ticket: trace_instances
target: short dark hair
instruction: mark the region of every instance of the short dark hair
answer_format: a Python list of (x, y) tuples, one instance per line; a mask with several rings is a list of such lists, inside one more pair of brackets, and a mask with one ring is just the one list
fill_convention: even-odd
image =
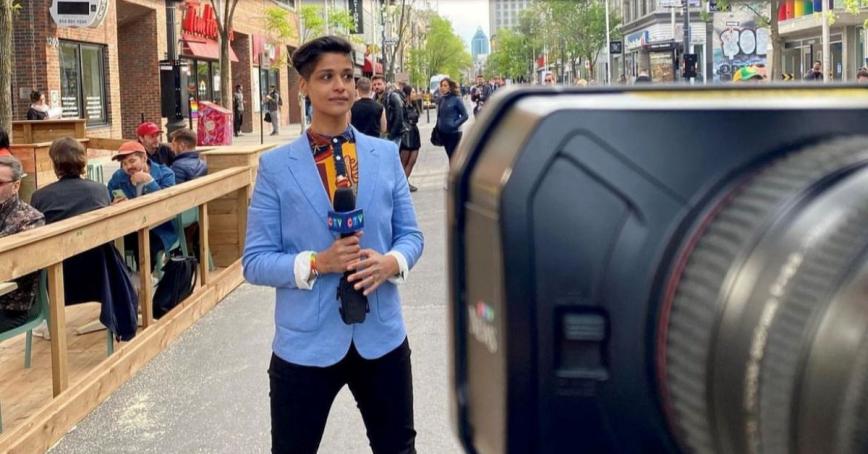
[(10, 144), (10, 141), (8, 133), (2, 128), (0, 128), (0, 148), (9, 148)]
[(58, 177), (71, 176), (79, 176), (84, 174), (87, 163), (87, 158), (86, 151), (82, 144), (76, 140), (70, 137), (62, 137), (54, 141), (49, 150), (49, 155), (51, 159), (55, 173)]
[(183, 128), (175, 131), (171, 133), (170, 137), (171, 141), (178, 141), (185, 144), (191, 149), (195, 149), (197, 142), (197, 135), (191, 130), (187, 128)]
[(40, 91), (36, 90), (35, 90), (31, 92), (30, 97), (31, 102), (35, 102), (34, 103), (39, 101), (43, 95)]
[(352, 45), (345, 39), (335, 36), (322, 36), (306, 43), (293, 52), (292, 57), (292, 65), (301, 76), (305, 79), (309, 78), (323, 54), (328, 53), (337, 53), (345, 55), (349, 58), (352, 52)]
[(378, 80), (382, 80), (385, 84), (386, 80), (383, 74), (376, 74), (371, 77), (372, 82), (373, 81)]
[(357, 90), (361, 93), (366, 93), (364, 94), (370, 93), (371, 89), (371, 80), (365, 77), (360, 77), (356, 82), (356, 86)]

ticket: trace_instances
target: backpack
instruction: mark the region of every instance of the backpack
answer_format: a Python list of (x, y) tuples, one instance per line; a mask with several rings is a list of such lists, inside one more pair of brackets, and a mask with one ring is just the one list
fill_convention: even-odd
[(412, 102), (408, 101), (404, 103), (404, 117), (406, 122), (412, 125), (417, 124), (419, 119), (420, 115)]
[(158, 319), (168, 312), (189, 296), (192, 292), (196, 282), (198, 273), (198, 262), (194, 256), (175, 256), (170, 258), (163, 268), (163, 275), (158, 284), (153, 299), (153, 317)]

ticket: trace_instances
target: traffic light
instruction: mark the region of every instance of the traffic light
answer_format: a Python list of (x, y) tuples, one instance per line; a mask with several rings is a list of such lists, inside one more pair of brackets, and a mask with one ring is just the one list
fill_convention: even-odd
[(684, 54), (684, 60), (683, 77), (684, 79), (695, 78), (697, 77), (696, 67), (697, 65), (697, 54)]

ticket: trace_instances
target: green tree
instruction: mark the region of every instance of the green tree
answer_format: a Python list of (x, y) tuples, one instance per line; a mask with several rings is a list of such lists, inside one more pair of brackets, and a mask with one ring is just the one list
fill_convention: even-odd
[(220, 48), (220, 62), (221, 100), (220, 104), (224, 107), (231, 109), (232, 99), (231, 61), (229, 52), (234, 14), (239, 0), (209, 0), (214, 9), (217, 20)]
[(301, 43), (307, 42), (313, 39), (327, 34), (339, 36), (356, 41), (355, 37), (352, 37), (349, 32), (354, 25), (354, 20), (351, 14), (347, 10), (334, 8), (328, 10), (327, 14), (323, 8), (317, 5), (305, 5), (300, 8), (300, 13), (299, 15), (303, 33), (301, 37)]
[(447, 74), (457, 79), (461, 72), (472, 67), (472, 59), (466, 48), (462, 38), (455, 33), (450, 22), (434, 13), (430, 18), (430, 25), (424, 45), (419, 49), (410, 52), (411, 80), (418, 82), (420, 86), (426, 86), (430, 77), (436, 74)]
[(515, 80), (527, 80), (533, 71), (532, 67), (535, 57), (531, 45), (531, 41), (528, 36), (516, 31), (508, 29), (502, 29), (496, 34), (495, 49), (488, 57), (484, 75), (489, 78), (498, 75)]
[(22, 7), (18, 1), (8, 0), (0, 0), (0, 55), (4, 56), (0, 61), (0, 127), (11, 134), (12, 110), (12, 99), (11, 86), (13, 59), (6, 57), (12, 55), (13, 14)]

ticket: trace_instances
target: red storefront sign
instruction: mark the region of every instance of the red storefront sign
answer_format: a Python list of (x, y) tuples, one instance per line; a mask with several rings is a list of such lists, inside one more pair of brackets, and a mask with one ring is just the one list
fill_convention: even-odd
[[(192, 0), (185, 3), (186, 8), (181, 26), (182, 31), (208, 38), (216, 41), (219, 37), (219, 29), (216, 15), (211, 3), (206, 3), (200, 6), (199, 0)], [(230, 31), (230, 42), (234, 37), (232, 31)]]

